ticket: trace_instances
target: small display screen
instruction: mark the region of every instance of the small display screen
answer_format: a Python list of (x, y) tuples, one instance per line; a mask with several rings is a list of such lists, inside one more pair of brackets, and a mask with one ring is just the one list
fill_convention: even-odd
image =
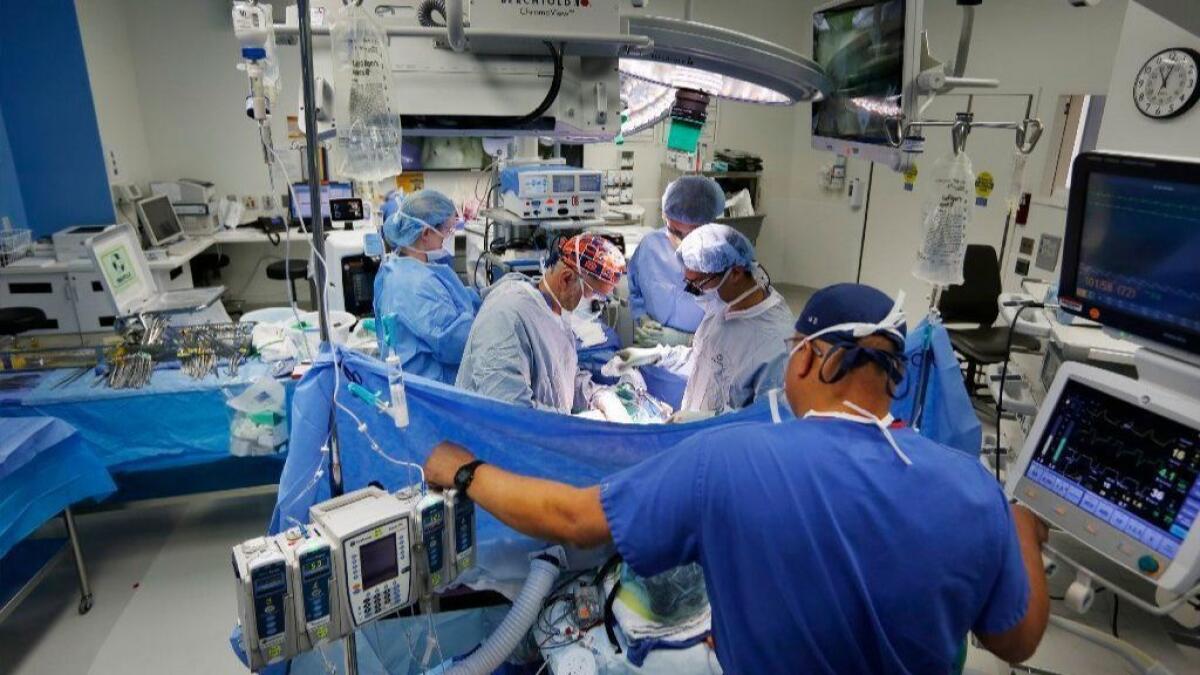
[(602, 189), (602, 176), (599, 174), (583, 174), (579, 176), (579, 192), (600, 192)]
[(884, 119), (901, 115), (904, 70), (905, 24), (905, 0), (863, 0), (849, 3), (813, 14), (813, 55), (831, 81), (831, 95), (812, 104), (812, 131), (815, 136), (878, 144), (888, 143), (888, 137)]
[[(330, 199), (349, 199), (353, 197), (353, 189), (349, 183), (325, 183), (320, 186), (321, 209), (323, 217), (331, 215)], [(291, 210), (293, 217), (310, 220), (312, 216), (311, 200), (309, 187), (307, 183), (298, 183), (293, 186)]]
[(167, 243), (182, 235), (183, 231), (176, 214), (167, 196), (164, 195), (143, 200), (139, 205), (147, 227), (155, 245)]
[(283, 588), (286, 583), (286, 572), (282, 564), (269, 566), (253, 575), (253, 588), (256, 595), (266, 594)]
[(527, 196), (541, 196), (549, 193), (549, 181), (547, 177), (543, 175), (541, 176), (522, 176), (522, 180), (524, 187), (524, 194)]
[(329, 204), (329, 213), (332, 220), (337, 221), (359, 221), (364, 219), (364, 211), (362, 199), (352, 198), (350, 199), (330, 199)]
[(1071, 379), (1066, 385), (1027, 470), (1026, 477), (1168, 558), (1174, 557), (1200, 512), (1200, 431), (1184, 425)]
[(576, 181), (574, 175), (555, 175), (553, 178), (553, 193), (571, 193), (576, 191)]
[(1171, 329), (1200, 333), (1200, 182), (1187, 182), (1118, 175), (1093, 170), (1088, 178), (1075, 287), (1077, 297), (1101, 309), (1107, 309), (1134, 315), (1152, 324), (1162, 325), (1167, 334), (1153, 334), (1152, 339), (1169, 339)]
[(328, 553), (316, 553), (308, 557), (303, 564), (303, 572), (314, 572), (323, 571), (328, 568), (329, 560)]
[(398, 564), (395, 533), (363, 545), (360, 550), (361, 565), (363, 588), (368, 589), (398, 576)]

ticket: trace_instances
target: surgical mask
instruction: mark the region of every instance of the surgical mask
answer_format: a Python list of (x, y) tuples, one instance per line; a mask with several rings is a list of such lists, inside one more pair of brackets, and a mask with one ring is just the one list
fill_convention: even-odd
[(760, 289), (760, 285), (756, 283), (732, 301), (727, 302), (719, 296), (719, 291), (732, 271), (731, 267), (723, 277), (721, 282), (714, 288), (702, 292), (700, 296), (696, 298), (697, 302), (707, 315), (712, 315), (720, 313), (728, 313), (730, 307), (734, 306)]
[(899, 446), (889, 428), (893, 420), (890, 414), (881, 419), (859, 406), (845, 399), (842, 404), (858, 414), (854, 414), (835, 411), (820, 412), (811, 410), (804, 415), (805, 419), (812, 417), (840, 419), (860, 423), (870, 424), (878, 428), (899, 459), (906, 465), (910, 466), (913, 462)]
[(445, 256), (442, 255), (441, 251), (447, 251), (451, 257), (454, 253), (454, 233), (452, 228), (450, 232), (444, 232), (420, 218), (405, 214), (406, 217), (422, 225), (424, 230), (432, 231), (442, 237), (442, 241), (437, 248), (425, 250), (419, 249), (409, 246), (400, 247), (404, 250), (410, 253), (419, 253), (424, 254), (427, 258), (428, 262), (437, 262), (443, 260)]
[(603, 303), (594, 297), (589, 297), (591, 294), (580, 277), (579, 282), (581, 290), (581, 295), (578, 303), (572, 313), (574, 317), (582, 321), (589, 322), (597, 320), (602, 312)]
[[(898, 328), (905, 323), (905, 315), (902, 309), (905, 297), (904, 291), (900, 291), (892, 308), (883, 320), (877, 323), (854, 322), (834, 325), (806, 336), (794, 346), (789, 354), (789, 359), (806, 345), (821, 337), (834, 333), (849, 333), (852, 343), (835, 345), (824, 353), (814, 350), (821, 362), (819, 366), (819, 376), (822, 382), (830, 384), (839, 380), (846, 374), (866, 361), (874, 362), (886, 372), (891, 386), (898, 386), (903, 378), (904, 356), (862, 346), (857, 341), (869, 336), (882, 334), (894, 337), (900, 345), (904, 345), (905, 337)], [(836, 371), (826, 379), (825, 366), (829, 358), (836, 352), (842, 352), (843, 356)]]
[(449, 265), (453, 259), (453, 254), (443, 248), (440, 248), (425, 252), (427, 262), (431, 264), (438, 264)]

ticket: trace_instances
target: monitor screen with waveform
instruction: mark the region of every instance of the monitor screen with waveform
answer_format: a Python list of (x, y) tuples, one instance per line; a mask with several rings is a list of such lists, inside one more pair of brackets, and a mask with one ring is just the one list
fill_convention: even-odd
[(1200, 432), (1074, 380), (1068, 381), (1025, 474), (1029, 478), (1097, 518), (1172, 560), (1200, 512)]
[(1076, 282), (1078, 297), (1099, 308), (1129, 313), (1149, 322), (1164, 324), (1189, 331), (1200, 331), (1200, 184), (1094, 172), (1089, 174)]

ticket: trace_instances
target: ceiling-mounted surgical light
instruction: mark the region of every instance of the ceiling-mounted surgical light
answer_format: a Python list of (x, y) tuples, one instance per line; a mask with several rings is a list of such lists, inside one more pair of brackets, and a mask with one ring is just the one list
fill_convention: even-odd
[(624, 17), (625, 32), (650, 38), (653, 42), (652, 49), (639, 51), (628, 50), (620, 57), (619, 68), (622, 78), (622, 94), (628, 104), (629, 119), (622, 128), (623, 135), (633, 134), (665, 118), (676, 100), (674, 90), (695, 90), (719, 99), (769, 105), (787, 105), (820, 98), (828, 91), (829, 83), (822, 69), (809, 58), (780, 46), (739, 32), (689, 21), (657, 17)]
[(699, 90), (719, 98), (744, 102), (774, 105), (788, 105), (817, 98), (828, 91), (829, 83), (821, 68), (809, 58), (778, 45), (739, 32), (695, 22), (658, 17), (624, 17), (626, 33), (649, 37), (655, 43), (648, 51), (622, 53), (619, 66), (622, 74), (666, 86)]

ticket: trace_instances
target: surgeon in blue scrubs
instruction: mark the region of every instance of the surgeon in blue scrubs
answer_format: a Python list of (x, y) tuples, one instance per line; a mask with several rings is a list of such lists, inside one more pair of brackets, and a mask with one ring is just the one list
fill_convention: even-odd
[(446, 442), (434, 449), (424, 468), (430, 483), (464, 489), (473, 500), (512, 528), (537, 538), (588, 547), (612, 544), (635, 573), (646, 578), (690, 562), (702, 566), (711, 604), (716, 655), (726, 673), (950, 673), (969, 632), (1006, 663), (1019, 663), (1035, 653), (1050, 614), (1041, 554), (1047, 527), (1026, 508), (1009, 504), (1001, 488), (977, 459), (924, 438), (890, 417), (889, 404), (903, 372), (904, 317), (899, 305), (875, 288), (840, 283), (815, 294), (798, 320), (785, 379), (785, 394), (796, 419), (780, 423), (739, 424), (702, 431), (680, 445), (586, 489), (525, 477), (476, 460), (468, 450)]
[(380, 268), (375, 281), (374, 306), (381, 356), (395, 353), (400, 357), (404, 371), (453, 385), (479, 304), (478, 295), (465, 287), (451, 266), (453, 256), (447, 249), (447, 243), (452, 244), (458, 217), (454, 203), (442, 193), (423, 189), (406, 197), (383, 224), (384, 236), (394, 251)]
[(700, 176), (684, 176), (671, 183), (662, 197), (664, 227), (649, 234), (639, 243), (629, 263), (629, 285), (632, 317), (635, 323), (635, 344), (642, 347), (691, 345), (692, 338), (705, 314), (692, 295), (685, 292), (683, 265), (676, 253), (683, 239), (699, 226), (713, 222), (725, 213), (725, 197), (722, 188), (711, 178)]

